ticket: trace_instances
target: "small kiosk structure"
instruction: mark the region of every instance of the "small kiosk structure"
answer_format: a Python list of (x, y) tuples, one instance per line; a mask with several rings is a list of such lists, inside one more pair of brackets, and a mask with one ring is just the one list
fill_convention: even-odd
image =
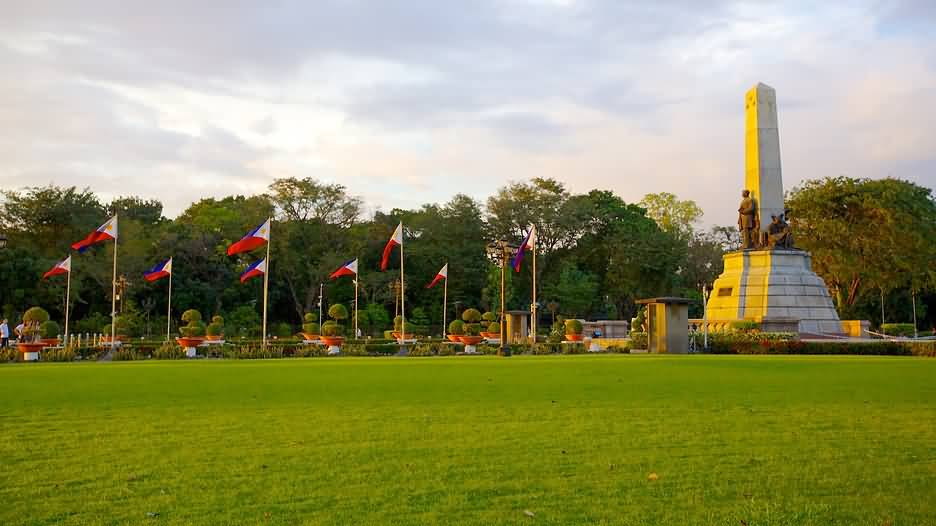
[(686, 298), (672, 297), (660, 297), (637, 300), (636, 304), (647, 306), (648, 348), (648, 353), (687, 353), (689, 348), (688, 341), (688, 305), (692, 300)]

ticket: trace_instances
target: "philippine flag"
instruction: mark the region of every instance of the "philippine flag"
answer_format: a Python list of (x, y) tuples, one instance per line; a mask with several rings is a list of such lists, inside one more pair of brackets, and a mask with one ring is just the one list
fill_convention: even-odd
[(61, 274), (68, 273), (71, 271), (71, 255), (64, 260), (55, 264), (50, 270), (43, 274), (42, 279)]
[(171, 275), (172, 271), (172, 257), (167, 260), (158, 264), (144, 273), (145, 281), (152, 282)]
[(267, 269), (266, 259), (264, 258), (252, 264), (241, 274), (240, 278), (241, 284), (252, 278), (258, 276), (265, 274)]
[(270, 227), (271, 219), (267, 219), (265, 222), (250, 232), (237, 242), (229, 246), (227, 250), (228, 256), (233, 255), (254, 250), (268, 242), (270, 237)]
[(330, 275), (330, 279), (335, 279), (342, 276), (356, 276), (358, 272), (358, 259), (356, 258), (345, 263), (338, 269)]
[(432, 282), (428, 284), (426, 288), (431, 288), (435, 286), (439, 282), (444, 279), (447, 279), (448, 267), (447, 262), (438, 272)]
[(381, 263), (381, 269), (382, 271), (386, 270), (392, 250), (396, 246), (402, 246), (403, 242), (403, 226), (401, 222), (395, 230), (392, 236), (384, 248)]
[(531, 225), (530, 229), (519, 249), (513, 261), (512, 265), (516, 273), (519, 272), (522, 261), (526, 250), (528, 249), (533, 250), (535, 246), (536, 235), (535, 230), (535, 226)]
[(72, 248), (83, 253), (91, 246), (100, 242), (112, 239), (116, 240), (118, 237), (118, 228), (117, 215), (109, 220), (82, 240), (71, 245)]

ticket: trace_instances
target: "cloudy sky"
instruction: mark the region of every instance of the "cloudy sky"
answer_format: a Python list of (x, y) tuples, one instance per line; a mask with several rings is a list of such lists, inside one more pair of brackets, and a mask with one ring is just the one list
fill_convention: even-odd
[(376, 210), (445, 200), (458, 191), (483, 199), (507, 182), (537, 176), (558, 178), (574, 191), (607, 188), (634, 202), (649, 192), (669, 191), (702, 205), (706, 224), (732, 224), (743, 177), (743, 94), (759, 80), (777, 88), (785, 187), (821, 176), (900, 177), (936, 188), (936, 3), (931, 0), (773, 3), (689, 0), (630, 2), (622, 0), (299, 0), (295, 1), (183, 0), (0, 0), (0, 186), (5, 189), (51, 183), (90, 187), (105, 197), (132, 194), (161, 199), (172, 217), (199, 197), (261, 192), (276, 176), (308, 176), (345, 185)]

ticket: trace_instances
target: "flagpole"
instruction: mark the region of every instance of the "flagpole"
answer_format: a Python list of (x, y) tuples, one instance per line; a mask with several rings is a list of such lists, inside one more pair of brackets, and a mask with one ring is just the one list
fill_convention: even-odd
[(405, 301), (404, 261), (403, 242), (403, 234), (402, 221), (400, 224), (400, 264), (401, 277), (400, 298), (400, 302), (402, 322), (401, 329), (402, 339), (401, 343), (405, 343), (406, 336), (407, 336), (406, 332)]
[(320, 281), (320, 293), (318, 302), (319, 310), (319, 335), (321, 335), (322, 328), (323, 308), (323, 291), (324, 283)]
[[(447, 284), (448, 276), (446, 275), (444, 282), (443, 310), (443, 319), (442, 336), (444, 340), (446, 336), (447, 326), (446, 324), (447, 320)], [(448, 269), (446, 269), (446, 274), (448, 274)], [(447, 262), (446, 265), (447, 268)]]
[(354, 279), (355, 288), (354, 305), (354, 339), (358, 339), (358, 297), (359, 275), (356, 271)]
[(70, 289), (71, 263), (69, 263), (69, 269), (67, 279), (66, 293), (65, 316), (65, 326), (64, 341), (64, 345), (66, 349), (68, 348), (69, 322)]
[(168, 294), (167, 320), (167, 342), (170, 341), (171, 327), (171, 303), (172, 281), (172, 270), (170, 269), (169, 277)]
[(263, 297), (262, 346), (265, 350), (267, 343), (267, 313), (268, 291), (268, 279), (271, 267), (270, 264), (270, 249), (271, 241), (272, 219), (271, 217), (268, 221), (270, 225), (270, 232), (268, 232), (267, 245), (264, 274)]
[(536, 345), (537, 339), (537, 306), (536, 271), (536, 237), (535, 232), (532, 241), (532, 287), (532, 303), (531, 307), (532, 313), (531, 327), (532, 331), (532, 343)]
[[(116, 335), (116, 279), (117, 263), (118, 241), (118, 237), (114, 237), (114, 244), (113, 268), (112, 287), (112, 295), (111, 332), (111, 349), (115, 349), (116, 343), (115, 337)], [(114, 218), (116, 221), (117, 215), (115, 214)]]

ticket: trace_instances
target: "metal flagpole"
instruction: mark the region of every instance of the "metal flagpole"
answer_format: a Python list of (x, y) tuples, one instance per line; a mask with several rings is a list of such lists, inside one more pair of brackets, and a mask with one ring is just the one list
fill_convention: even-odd
[(65, 316), (65, 322), (64, 345), (67, 350), (69, 343), (69, 316), (70, 296), (71, 266), (71, 262), (69, 262), (69, 269), (67, 279), (66, 293)]
[(911, 291), (912, 304), (913, 314), (914, 334), (914, 338), (918, 338), (917, 322), (917, 318), (915, 304), (915, 291)]
[[(113, 275), (112, 280), (112, 302), (111, 325), (112, 328), (111, 333), (111, 349), (114, 350), (116, 343), (115, 339), (116, 333), (116, 279), (118, 243), (118, 239), (116, 236), (114, 240)], [(114, 219), (116, 222), (117, 215), (115, 215)]]
[(270, 267), (270, 250), (271, 240), (272, 218), (268, 218), (268, 222), (270, 226), (270, 232), (267, 233), (267, 248), (265, 262), (263, 293), (263, 317), (262, 328), (263, 332), (262, 337), (262, 347), (265, 348), (267, 343), (267, 318), (268, 286)]
[(322, 328), (323, 306), (323, 291), (324, 283), (320, 281), (320, 293), (318, 302), (319, 310), (319, 335), (321, 335)]
[(403, 343), (407, 337), (406, 331), (405, 300), (404, 261), (403, 244), (403, 232), (402, 223), (400, 223), (400, 230), (401, 234), (400, 241), (400, 260), (401, 264), (400, 268), (401, 272), (400, 297), (400, 303), (402, 320), (401, 331)]
[(170, 271), (169, 275), (168, 296), (167, 319), (167, 342), (171, 340), (171, 304), (172, 282), (172, 258), (170, 258)]
[(359, 279), (359, 275), (355, 272), (354, 285), (355, 283), (354, 310), (354, 338), (357, 339), (358, 337), (358, 295)]
[(446, 265), (446, 276), (444, 282), (443, 310), (443, 317), (442, 336), (445, 340), (447, 329), (447, 324), (446, 326), (447, 318), (447, 289), (448, 273), (447, 262)]
[(535, 226), (531, 227), (533, 231), (532, 244), (531, 248), (533, 253), (532, 256), (532, 306), (531, 304), (532, 316), (531, 326), (532, 332), (532, 343), (537, 344), (537, 301), (536, 278), (536, 239)]

